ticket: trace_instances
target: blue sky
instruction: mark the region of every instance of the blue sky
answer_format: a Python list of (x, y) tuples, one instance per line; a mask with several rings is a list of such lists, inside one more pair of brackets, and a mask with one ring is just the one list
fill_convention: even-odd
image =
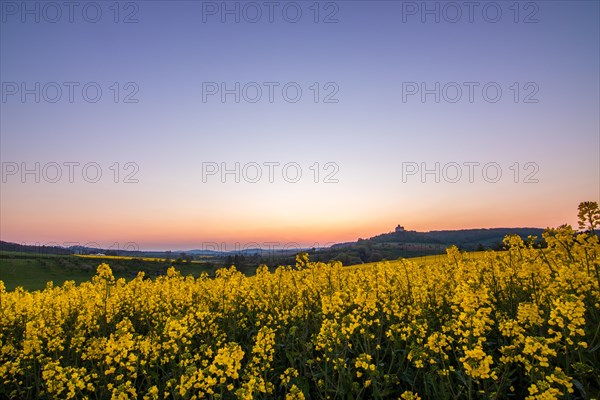
[[(389, 230), (399, 223), (418, 230), (506, 226), (544, 226), (575, 222), (577, 203), (585, 200), (600, 201), (599, 81), (599, 3), (594, 1), (478, 2), (470, 22), (464, 2), (344, 1), (330, 2), (274, 2), (273, 22), (269, 22), (267, 3), (180, 1), (119, 2), (116, 24), (114, 2), (80, 2), (70, 23), (66, 7), (55, 24), (55, 10), (41, 2), (1, 2), (0, 69), (2, 85), (0, 156), (3, 164), (0, 234), (3, 240), (23, 242), (136, 242), (140, 248), (188, 248), (207, 241), (232, 242), (277, 240), (307, 243), (351, 240)], [(203, 162), (229, 165), (259, 163), (264, 177), (257, 183), (218, 174), (203, 180)], [(102, 179), (90, 184), (77, 173), (72, 183), (65, 178), (64, 162), (95, 163), (101, 167)], [(272, 183), (265, 178), (264, 162), (297, 163), (303, 179), (289, 184), (280, 173)], [(43, 168), (53, 162), (63, 166), (63, 178), (54, 183), (10, 170), (11, 166), (34, 168), (36, 161)], [(472, 183), (466, 178), (465, 161), (501, 167), (502, 177), (495, 183), (478, 170)], [(237, 82), (250, 91), (224, 97), (202, 93), (212, 82), (233, 89)], [(411, 84), (431, 89), (440, 83), (439, 99), (403, 94)], [(440, 169), (439, 183), (433, 174), (402, 176), (409, 163)], [(451, 162), (461, 166), (462, 178), (454, 183), (440, 171)], [(286, 85), (303, 90), (298, 102), (287, 102), (281, 89)], [(95, 103), (86, 100), (81, 89), (85, 85), (102, 90), (102, 97)], [(325, 163), (335, 163), (337, 183), (323, 183)], [(21, 85), (34, 90), (39, 82), (39, 104), (31, 93), (21, 100)], [(493, 100), (495, 87), (503, 91), (497, 102), (487, 101), (482, 89), (486, 85)], [(256, 24), (248, 21), (258, 5), (263, 14)], [(62, 88), (62, 98), (53, 104), (54, 89), (53, 82)], [(136, 183), (123, 183), (124, 175), (135, 170)], [(239, 23), (233, 14), (220, 14), (239, 4)], [(424, 8), (440, 10), (438, 24), (433, 14), (422, 15)], [(253, 104), (254, 90), (257, 85), (262, 88), (262, 98)], [(73, 102), (69, 102), (67, 82), (74, 82)], [(319, 162), (319, 183), (314, 183), (314, 162)], [(268, 82), (275, 88), (273, 102), (268, 101)], [(460, 100), (451, 103), (457, 86), (463, 91)], [(39, 8), (39, 23), (35, 14), (23, 14), (23, 10)], [(467, 82), (474, 86), (473, 101), (469, 102)], [(103, 12), (96, 23), (90, 22), (96, 10)], [(292, 24), (297, 9), (303, 14)], [(115, 161), (120, 174), (115, 184)], [(129, 16), (138, 22), (123, 23)]]

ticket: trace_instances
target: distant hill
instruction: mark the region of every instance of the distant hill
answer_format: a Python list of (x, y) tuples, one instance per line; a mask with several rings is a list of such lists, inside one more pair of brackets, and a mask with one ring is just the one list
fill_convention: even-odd
[(512, 234), (516, 234), (525, 239), (529, 236), (536, 236), (540, 239), (544, 229), (538, 228), (484, 228), (480, 229), (448, 230), (430, 231), (426, 232), (408, 231), (392, 232), (378, 235), (368, 239), (374, 243), (424, 243), (454, 245), (467, 248), (481, 245), (490, 247), (500, 243), (506, 235)]
[(45, 254), (67, 255), (78, 254), (95, 254), (116, 255), (136, 257), (143, 257), (158, 256), (161, 254), (165, 254), (165, 252), (149, 252), (125, 250), (104, 249), (100, 248), (81, 246), (79, 245), (66, 247), (60, 246), (36, 245), (26, 245), (4, 241), (0, 241), (0, 251)]
[(359, 239), (355, 242), (348, 242), (336, 244), (327, 249), (316, 252), (310, 252), (311, 258), (321, 261), (338, 260), (345, 265), (358, 264), (362, 262), (376, 262), (382, 260), (393, 260), (401, 257), (406, 258), (445, 253), (447, 247), (454, 245), (463, 250), (473, 250), (498, 249), (502, 248), (502, 241), (506, 235), (516, 234), (525, 239), (529, 236), (535, 236), (540, 240), (544, 229), (537, 228), (505, 228), (446, 230), (423, 232), (406, 230), (399, 225), (395, 231), (377, 235), (367, 239)]
[(445, 243), (448, 243), (465, 246), (471, 246), (479, 244), (487, 245), (491, 246), (502, 241), (506, 235), (516, 234), (525, 239), (529, 236), (534, 236), (541, 240), (544, 229), (526, 227), (528, 228), (502, 228), (480, 229), (471, 229), (451, 231), (431, 231), (427, 233), (430, 237), (435, 238)]
[(40, 254), (51, 254), (64, 255), (73, 254), (73, 251), (67, 248), (58, 246), (24, 245), (10, 242), (0, 241), (0, 251), (11, 252), (37, 253)]

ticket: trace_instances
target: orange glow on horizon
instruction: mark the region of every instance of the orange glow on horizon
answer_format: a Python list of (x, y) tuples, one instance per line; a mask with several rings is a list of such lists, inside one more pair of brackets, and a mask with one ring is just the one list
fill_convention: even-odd
[(90, 230), (76, 224), (63, 224), (60, 232), (49, 225), (38, 226), (34, 231), (25, 225), (16, 230), (7, 224), (3, 224), (3, 231), (11, 231), (10, 235), (2, 234), (2, 240), (24, 244), (36, 245), (51, 244), (65, 245), (97, 243), (101, 247), (135, 245), (141, 250), (185, 250), (220, 247), (230, 249), (236, 246), (240, 248), (251, 247), (272, 247), (279, 248), (296, 245), (303, 247), (327, 247), (335, 243), (352, 242), (393, 231), (397, 224), (402, 224), (408, 230), (421, 231), (493, 228), (528, 227), (544, 228), (557, 226), (564, 223), (569, 223), (575, 227), (576, 223), (571, 216), (556, 215), (553, 222), (541, 220), (523, 224), (520, 216), (507, 216), (502, 223), (490, 224), (495, 218), (465, 219), (463, 215), (457, 214), (451, 218), (435, 220), (434, 217), (393, 218), (384, 221), (356, 222), (330, 226), (307, 225), (265, 226), (201, 226), (190, 224), (170, 224), (166, 226), (156, 223), (147, 222), (142, 226), (123, 223), (116, 230), (114, 222), (99, 225)]

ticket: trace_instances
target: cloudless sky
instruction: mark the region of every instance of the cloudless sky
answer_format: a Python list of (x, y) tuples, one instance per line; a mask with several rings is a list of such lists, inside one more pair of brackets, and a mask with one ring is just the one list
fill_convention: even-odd
[(579, 201), (600, 201), (600, 60), (599, 1), (476, 2), (472, 9), (461, 2), (351, 1), (242, 2), (164, 1), (80, 1), (70, 9), (64, 2), (0, 1), (1, 161), (0, 240), (24, 243), (97, 243), (102, 247), (131, 245), (144, 249), (193, 249), (216, 241), (231, 249), (237, 244), (277, 242), (326, 245), (390, 231), (398, 223), (415, 230), (526, 226), (543, 227), (575, 222)]

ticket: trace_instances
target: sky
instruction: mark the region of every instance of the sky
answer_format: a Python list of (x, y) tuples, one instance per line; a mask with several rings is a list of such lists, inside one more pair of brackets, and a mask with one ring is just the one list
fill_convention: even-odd
[(29, 244), (96, 244), (103, 248), (144, 250), (253, 247), (324, 246), (391, 231), (398, 224), (419, 231), (468, 228), (576, 226), (577, 205), (583, 201), (600, 201), (600, 3), (596, 1), (450, 2), (428, 1), (119, 1), (0, 1), (0, 164), (0, 240)]

